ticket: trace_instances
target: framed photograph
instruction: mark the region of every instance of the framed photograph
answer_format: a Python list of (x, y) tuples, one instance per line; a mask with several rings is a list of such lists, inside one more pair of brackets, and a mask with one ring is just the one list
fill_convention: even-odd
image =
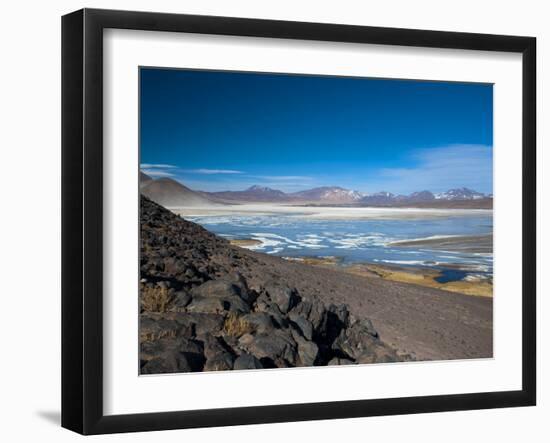
[(63, 175), (62, 426), (83, 434), (93, 434), (536, 405), (536, 321), (535, 38), (233, 18), (84, 9), (62, 17), (62, 169)]

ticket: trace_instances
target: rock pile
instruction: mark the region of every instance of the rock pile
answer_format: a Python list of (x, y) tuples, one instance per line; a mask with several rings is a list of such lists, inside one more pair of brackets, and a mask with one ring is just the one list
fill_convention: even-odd
[(195, 224), (184, 220), (162, 207), (141, 196), (140, 358), (142, 374), (251, 369), (384, 362), (404, 360), (381, 340), (369, 319), (355, 319), (346, 305), (326, 305), (317, 299), (303, 296), (294, 288), (286, 284), (284, 275), (276, 276), (269, 272), (262, 281), (262, 271), (257, 271), (253, 280), (244, 277), (241, 271), (254, 272), (257, 259)]

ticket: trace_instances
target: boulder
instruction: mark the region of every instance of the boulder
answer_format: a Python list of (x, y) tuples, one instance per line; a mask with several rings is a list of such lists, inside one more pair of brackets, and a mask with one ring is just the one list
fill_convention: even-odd
[(349, 338), (346, 334), (346, 330), (342, 330), (340, 334), (334, 341), (331, 345), (331, 348), (334, 353), (337, 356), (354, 360), (363, 351), (363, 347), (359, 347), (360, 345), (359, 343), (349, 339)]
[(247, 353), (242, 353), (234, 362), (233, 370), (259, 369), (263, 369), (263, 366), (259, 360), (254, 356)]
[(312, 340), (313, 334), (313, 327), (312, 323), (303, 316), (292, 311), (289, 315), (290, 319), (293, 323), (300, 331), (303, 336), (308, 340)]
[(331, 304), (326, 312), (326, 319), (322, 333), (324, 343), (331, 343), (338, 337), (342, 330), (348, 328), (349, 324), (349, 312), (346, 305), (337, 305)]
[(207, 296), (194, 295), (191, 302), (186, 308), (188, 312), (197, 313), (210, 313), (219, 314), (226, 311), (231, 312), (247, 313), (251, 311), (248, 304), (237, 295), (231, 296), (216, 297), (212, 296), (206, 297)]
[(290, 287), (280, 284), (272, 283), (267, 285), (265, 289), (271, 300), (277, 305), (281, 312), (286, 314), (293, 306), (295, 299), (294, 292), (295, 294), (295, 289), (291, 289)]
[(245, 350), (261, 360), (265, 358), (274, 362), (285, 360), (289, 365), (295, 365), (297, 355), (296, 348), (296, 344), (289, 331), (281, 330), (276, 330), (270, 334), (261, 334), (254, 336), (250, 343), (245, 344)]
[(270, 315), (264, 312), (254, 312), (242, 316), (242, 320), (248, 324), (253, 328), (255, 333), (267, 333), (273, 330), (275, 326), (272, 319)]
[(168, 356), (156, 357), (146, 362), (142, 367), (140, 372), (145, 375), (150, 374), (169, 373), (173, 373), (178, 372), (178, 365), (176, 360), (172, 354)]
[(229, 279), (239, 288), (240, 292), (240, 296), (250, 307), (254, 303), (258, 295), (254, 290), (249, 290), (248, 283), (243, 275), (239, 272), (235, 272), (229, 276)]
[(172, 352), (176, 351), (177, 347), (177, 339), (173, 338), (163, 338), (158, 340), (152, 341), (144, 341), (140, 343), (140, 359), (144, 361), (148, 361), (166, 352)]
[(222, 352), (213, 355), (206, 360), (204, 367), (204, 371), (218, 371), (229, 370), (233, 369), (233, 363), (234, 359), (232, 355), (227, 352)]
[(191, 302), (192, 296), (186, 291), (182, 290), (174, 293), (173, 297), (168, 307), (168, 312), (185, 312), (185, 307)]
[(168, 373), (187, 372), (191, 372), (192, 370), (191, 366), (183, 354), (169, 353), (165, 353), (146, 362), (141, 369), (141, 374), (153, 374)]
[(186, 353), (202, 354), (204, 349), (203, 343), (196, 339), (180, 338), (176, 341), (179, 352)]
[(203, 346), (201, 342), (194, 339), (180, 338), (178, 340), (177, 349), (180, 354), (184, 355), (189, 365), (193, 371), (198, 371), (202, 370), (205, 361), (205, 357), (203, 351)]
[(239, 348), (237, 347), (239, 346), (238, 337), (231, 335), (229, 335), (224, 332), (221, 336), (220, 336), (227, 345), (235, 354), (239, 355), (241, 352)]
[(255, 302), (255, 307), (256, 311), (266, 311), (271, 303), (270, 299), (269, 298), (265, 292), (262, 292), (257, 298)]
[(366, 318), (355, 321), (351, 328), (351, 332), (361, 335), (366, 334), (370, 335), (373, 337), (378, 338), (379, 336), (378, 332), (375, 329), (370, 319)]
[(246, 285), (237, 279), (237, 283), (231, 281), (227, 279), (220, 279), (216, 280), (210, 280), (197, 287), (193, 288), (192, 295), (196, 295), (204, 297), (217, 297), (221, 298), (235, 296), (240, 298), (247, 303), (251, 303)]
[(230, 312), (246, 313), (250, 312), (250, 308), (248, 304), (244, 300), (238, 296), (229, 296), (221, 299), (226, 310)]
[(216, 313), (195, 313), (197, 312), (189, 313), (182, 314), (178, 317), (178, 321), (184, 322), (187, 324), (192, 325), (197, 336), (202, 335), (208, 332), (216, 335), (222, 332), (224, 321), (224, 316)]
[(221, 337), (217, 337), (209, 333), (207, 333), (202, 336), (197, 337), (202, 341), (204, 350), (204, 354), (207, 359), (209, 359), (216, 355), (221, 353), (228, 352), (228, 348), (224, 341)]
[(204, 313), (217, 314), (222, 313), (226, 310), (225, 306), (223, 302), (220, 298), (210, 297), (206, 297), (197, 295), (192, 297), (193, 298), (190, 304), (186, 308), (188, 312), (195, 313)]
[(254, 342), (255, 338), (252, 334), (248, 333), (247, 333), (243, 335), (238, 339), (239, 348), (245, 349), (251, 344)]
[(292, 310), (293, 313), (303, 316), (312, 323), (314, 334), (320, 335), (325, 331), (327, 312), (323, 303), (316, 299), (310, 300), (303, 298)]
[(271, 302), (266, 308), (264, 312), (269, 315), (272, 319), (274, 323), (277, 328), (288, 328), (288, 317), (282, 313), (277, 304)]
[(381, 345), (377, 333), (372, 326), (371, 320), (363, 319), (355, 322), (349, 327), (346, 329), (342, 329), (339, 335), (332, 344), (332, 349), (336, 352), (355, 360), (361, 355), (375, 347)]
[(335, 305), (336, 304), (331, 304), (328, 309), (329, 312), (333, 313), (341, 324), (341, 328), (347, 328), (350, 323), (350, 314), (347, 305), (343, 304)]
[(168, 319), (160, 315), (141, 314), (140, 317), (139, 331), (140, 337), (140, 342), (149, 341), (154, 341), (166, 337), (175, 337), (181, 334), (182, 329), (186, 329), (177, 321), (172, 319)]
[(292, 335), (297, 345), (298, 362), (297, 363), (298, 366), (313, 366), (317, 360), (319, 353), (319, 348), (315, 342), (306, 339), (297, 332), (293, 331)]

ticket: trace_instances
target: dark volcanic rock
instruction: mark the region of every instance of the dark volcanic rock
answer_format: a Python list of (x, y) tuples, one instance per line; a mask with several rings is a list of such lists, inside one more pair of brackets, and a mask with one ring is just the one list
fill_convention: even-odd
[(182, 290), (175, 293), (169, 306), (168, 310), (172, 312), (185, 312), (185, 308), (190, 302), (192, 298), (190, 294), (186, 291)]
[(296, 365), (297, 345), (293, 338), (291, 333), (284, 330), (279, 329), (270, 334), (259, 334), (253, 337), (252, 341), (244, 347), (247, 351), (262, 361), (268, 361), (274, 363), (283, 361), (288, 365)]
[(203, 313), (216, 314), (223, 313), (226, 309), (223, 300), (219, 298), (209, 297), (195, 296), (192, 301), (187, 307), (187, 311), (193, 313)]
[(326, 309), (322, 302), (316, 299), (312, 300), (302, 299), (300, 303), (292, 310), (293, 313), (298, 314), (303, 316), (311, 322), (314, 330), (317, 334), (321, 333), (326, 325)]
[(219, 280), (211, 280), (206, 282), (201, 285), (196, 287), (192, 290), (192, 294), (204, 297), (217, 297), (221, 298), (229, 296), (240, 296), (242, 290), (236, 285), (231, 282), (224, 279)]
[(234, 365), (233, 369), (237, 370), (254, 369), (259, 369), (263, 368), (261, 362), (254, 356), (247, 353), (243, 353), (234, 361)]
[(298, 327), (302, 335), (308, 340), (313, 340), (313, 327), (312, 323), (303, 316), (292, 311), (289, 316), (292, 323)]
[(281, 312), (286, 314), (292, 306), (296, 298), (294, 294), (295, 291), (291, 288), (285, 285), (275, 283), (271, 283), (266, 287), (266, 291), (270, 298), (277, 306)]
[(204, 348), (204, 354), (207, 359), (214, 357), (215, 355), (228, 352), (227, 346), (222, 339), (213, 335), (209, 333), (207, 333), (202, 336), (198, 337), (202, 340)]
[[(343, 355), (356, 360), (361, 356), (374, 355), (373, 362), (377, 360), (377, 354), (375, 350), (379, 345), (378, 333), (374, 329), (370, 320), (366, 319), (355, 321), (348, 329), (342, 329), (340, 333), (333, 343), (332, 348), (338, 353), (342, 353)], [(386, 362), (386, 356), (383, 361)]]
[(140, 357), (143, 362), (151, 362), (146, 373), (154, 373), (152, 368), (160, 367), (161, 363), (165, 368), (177, 367), (176, 371), (167, 370), (164, 372), (180, 372), (201, 371), (204, 365), (203, 346), (199, 341), (182, 337), (176, 338), (164, 338), (156, 341), (142, 342), (140, 346)]
[(173, 319), (166, 318), (160, 315), (146, 314), (142, 314), (140, 317), (140, 340), (141, 342), (158, 340), (167, 337), (175, 337), (179, 335), (189, 335), (191, 332), (188, 327)]
[(229, 353), (225, 352), (223, 353), (217, 354), (208, 359), (204, 367), (204, 371), (218, 371), (229, 370), (233, 369), (233, 357)]
[[(142, 374), (149, 374), (172, 373), (179, 372), (179, 367), (175, 358), (173, 355), (166, 356), (156, 357), (148, 361), (142, 366), (141, 371)], [(191, 370), (190, 366), (184, 367), (183, 368), (183, 372), (190, 372)]]
[(245, 322), (251, 326), (254, 330), (254, 332), (261, 333), (268, 333), (274, 329), (275, 325), (270, 315), (264, 312), (254, 312), (244, 315), (242, 318), (243, 322)]
[(178, 344), (178, 350), (185, 358), (189, 365), (193, 371), (198, 371), (202, 370), (205, 361), (204, 350), (203, 345), (197, 340), (189, 339), (185, 339), (180, 340)]
[(303, 297), (294, 286), (286, 283), (284, 275), (264, 264), (257, 256), (251, 255), (193, 223), (186, 221), (142, 196), (141, 203), (140, 307), (140, 357), (142, 374), (200, 371), (235, 370), (285, 367), (397, 361), (403, 359), (379, 339), (378, 334), (367, 318), (352, 322), (348, 305), (326, 305), (315, 296)]
[(224, 316), (222, 315), (205, 313), (188, 313), (182, 317), (180, 321), (184, 321), (185, 323), (193, 326), (194, 331), (197, 336), (203, 335), (206, 333), (213, 333), (217, 331), (221, 331), (223, 329), (224, 321)]
[(299, 366), (313, 366), (316, 362), (319, 356), (319, 348), (317, 344), (313, 341), (307, 339), (298, 333), (292, 330), (292, 335), (297, 345), (297, 351), (299, 362)]

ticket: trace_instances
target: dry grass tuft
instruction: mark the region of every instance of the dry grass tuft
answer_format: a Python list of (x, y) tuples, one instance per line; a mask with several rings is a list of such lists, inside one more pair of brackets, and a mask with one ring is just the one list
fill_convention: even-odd
[(166, 312), (167, 307), (171, 300), (172, 296), (170, 290), (166, 288), (162, 287), (154, 287), (144, 286), (141, 291), (141, 305), (143, 310), (150, 312)]
[(223, 329), (225, 334), (236, 337), (239, 337), (247, 333), (250, 333), (254, 331), (253, 326), (247, 321), (237, 314), (231, 312), (225, 320)]

